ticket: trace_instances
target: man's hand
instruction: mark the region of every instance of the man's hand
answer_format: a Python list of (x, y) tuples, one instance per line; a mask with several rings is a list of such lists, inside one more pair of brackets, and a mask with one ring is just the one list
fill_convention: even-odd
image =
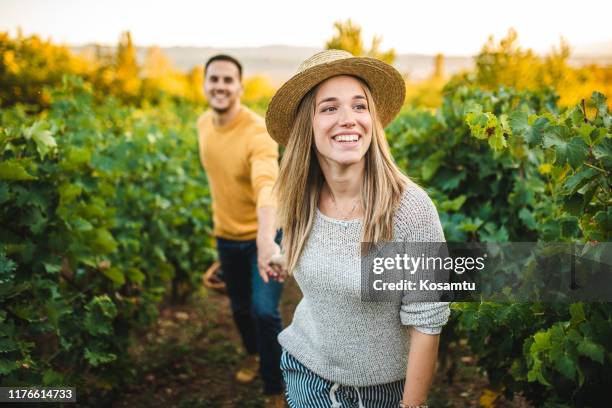
[(269, 276), (275, 277), (276, 273), (272, 266), (270, 265), (270, 261), (274, 258), (280, 257), (281, 250), (279, 245), (275, 243), (272, 239), (267, 240), (263, 241), (257, 240), (258, 261), (258, 265), (259, 273), (262, 279), (265, 283), (269, 283)]
[(274, 257), (280, 255), (280, 247), (274, 240), (276, 233), (275, 221), (276, 217), (276, 210), (272, 207), (262, 207), (257, 209), (258, 221), (258, 229), (256, 241), (258, 253), (258, 267), (261, 278), (265, 283), (269, 283), (269, 276), (275, 277), (273, 268), (270, 265), (270, 260)]
[(258, 267), (260, 275), (265, 283), (269, 283), (269, 277), (282, 283), (286, 275), (286, 269), (280, 249), (279, 245), (275, 243), (274, 239), (276, 235), (275, 220), (276, 215), (274, 207), (262, 207), (257, 210), (258, 218), (258, 231), (256, 240), (258, 252)]
[(279, 254), (274, 256), (270, 259), (269, 263), (273, 271), (270, 275), (271, 278), (277, 280), (278, 282), (282, 282), (286, 279), (287, 273), (286, 261), (283, 255)]

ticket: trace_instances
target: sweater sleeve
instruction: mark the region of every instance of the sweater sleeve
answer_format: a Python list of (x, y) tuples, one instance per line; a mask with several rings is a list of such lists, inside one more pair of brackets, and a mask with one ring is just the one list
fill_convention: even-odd
[(278, 146), (270, 137), (267, 132), (263, 131), (254, 135), (251, 141), (249, 156), (249, 160), (251, 171), (251, 182), (254, 194), (256, 198), (256, 208), (268, 206), (276, 207), (276, 201), (272, 192), (274, 184), (278, 176)]
[[(411, 183), (407, 188), (404, 199), (400, 208), (400, 229), (405, 243), (423, 243), (418, 246), (420, 255), (439, 256), (440, 243), (446, 242), (436, 207), (426, 193), (419, 187)], [(400, 319), (403, 325), (410, 325), (420, 332), (434, 335), (440, 333), (443, 326), (447, 323), (450, 313), (449, 302), (425, 301), (414, 301), (414, 292), (408, 292), (403, 295), (400, 311)], [(437, 298), (437, 293), (428, 293), (419, 299), (430, 297)], [(426, 277), (426, 273), (420, 270), (417, 274), (417, 279)]]

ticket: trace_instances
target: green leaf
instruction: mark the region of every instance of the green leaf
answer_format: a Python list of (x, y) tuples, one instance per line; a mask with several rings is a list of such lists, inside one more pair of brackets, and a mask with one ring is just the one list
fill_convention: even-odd
[(18, 344), (11, 339), (9, 338), (0, 338), (0, 353), (6, 353), (17, 350), (19, 349)]
[(506, 133), (503, 131), (503, 127), (496, 126), (488, 140), (489, 145), (496, 151), (504, 150), (502, 149), (507, 146), (507, 142), (505, 137)]
[(565, 211), (572, 215), (578, 216), (583, 213), (584, 203), (583, 197), (580, 193), (575, 193), (568, 196), (566, 196), (562, 199), (563, 205)]
[(427, 158), (423, 163), (421, 169), (422, 177), (424, 181), (428, 181), (434, 176), (438, 169), (446, 153), (442, 151), (438, 151)]
[(591, 135), (597, 128), (587, 123), (582, 123), (579, 127), (578, 132), (589, 145), (592, 143)]
[(591, 100), (593, 104), (597, 109), (599, 114), (603, 116), (603, 115), (607, 113), (608, 110), (607, 103), (606, 104), (607, 99), (605, 95), (599, 92), (596, 91), (592, 93)]
[(583, 355), (584, 355), (601, 364), (605, 363), (604, 362), (604, 354), (605, 350), (602, 345), (594, 343), (585, 337), (582, 342), (578, 346), (578, 352)]
[(567, 353), (563, 353), (554, 359), (554, 364), (557, 370), (563, 374), (567, 378), (573, 381), (575, 377), (576, 373), (576, 366), (574, 362)]
[(545, 117), (539, 117), (535, 115), (529, 115), (528, 108), (525, 107), (520, 110), (512, 112), (509, 117), (509, 124), (513, 134), (520, 136), (530, 145), (540, 144), (543, 136), (543, 132), (547, 129), (549, 122)]
[(85, 355), (84, 353), (85, 358), (92, 366), (96, 367), (100, 365), (106, 364), (116, 360), (117, 359), (117, 355), (113, 353), (110, 353), (98, 351), (93, 351), (88, 348), (85, 348)]
[(580, 126), (585, 124), (585, 117), (583, 112), (580, 106), (576, 106), (571, 112), (571, 115), (572, 125), (576, 127), (580, 127)]
[(537, 228), (537, 224), (535, 219), (533, 213), (528, 210), (527, 208), (523, 207), (519, 212), (519, 217), (523, 222), (529, 229), (535, 229)]
[(86, 311), (84, 322), (84, 326), (87, 331), (94, 336), (103, 335), (110, 335), (113, 331), (112, 322), (117, 314), (117, 310), (115, 305), (107, 295), (95, 296), (85, 307)]
[(43, 262), (43, 266), (45, 267), (45, 271), (47, 271), (47, 273), (54, 274), (55, 274), (62, 270), (62, 266), (60, 265)]
[(543, 375), (542, 370), (542, 362), (538, 359), (534, 359), (534, 363), (531, 369), (529, 370), (528, 375), (528, 381), (531, 382), (537, 381), (542, 384), (547, 386), (551, 386), (550, 384)]
[(596, 145), (594, 146), (593, 150), (593, 154), (595, 158), (604, 162), (607, 167), (612, 167), (612, 137), (607, 137), (602, 140)]
[[(14, 271), (16, 270), (16, 266), (15, 262), (8, 258), (7, 259), (6, 255), (0, 246), (0, 278), (5, 279), (11, 279), (14, 275)], [(2, 313), (1, 309), (0, 313)]]
[(75, 184), (67, 183), (62, 183), (58, 188), (58, 192), (60, 196), (60, 202), (64, 203), (68, 203), (74, 200), (78, 196), (82, 193), (82, 187)]
[(501, 242), (508, 242), (509, 236), (507, 229), (503, 225), (499, 227), (491, 222), (487, 222), (483, 228), (479, 230), (479, 236), (482, 242), (490, 242), (494, 243)]
[(586, 320), (583, 303), (579, 302), (575, 303), (572, 303), (569, 308), (571, 318), (571, 322), (574, 326), (575, 325), (582, 322)]
[(513, 133), (518, 135), (523, 133), (529, 128), (528, 119), (528, 112), (525, 110), (517, 110), (512, 112), (509, 116), (509, 123)]
[(15, 159), (11, 159), (0, 163), (0, 180), (18, 181), (29, 180), (33, 180), (37, 179), (37, 178), (29, 174), (19, 161)]
[(464, 195), (461, 195), (451, 200), (447, 200), (440, 203), (440, 210), (443, 211), (458, 211), (462, 206), (466, 200), (468, 198)]
[[(578, 344), (582, 342), (583, 337), (578, 330), (572, 328), (572, 329), (568, 330), (567, 335), (567, 340), (573, 342), (574, 344)], [(583, 318), (580, 316), (580, 312), (574, 311), (577, 320), (579, 320)], [(571, 312), (571, 306), (575, 304), (573, 304), (571, 305), (570, 306), (570, 314)], [(583, 321), (585, 320), (580, 320)]]
[(465, 123), (469, 126), (472, 136), (473, 136), (479, 139), (488, 139), (490, 133), (492, 133), (497, 123), (496, 117), (490, 113), (483, 113), (481, 105), (476, 105), (466, 114)]
[(51, 132), (47, 128), (46, 130), (47, 125), (41, 121), (37, 121), (29, 128), (25, 130), (24, 135), (29, 139), (31, 138), (35, 142), (40, 158), (43, 159), (51, 151), (55, 150), (57, 147), (57, 143)]
[(112, 267), (102, 271), (103, 274), (114, 282), (119, 285), (123, 285), (125, 282), (125, 277), (122, 272), (118, 268)]
[(28, 227), (33, 234), (38, 234), (42, 232), (47, 222), (47, 219), (37, 207), (33, 207), (28, 210), (24, 215), (22, 220)]
[(86, 231), (90, 231), (94, 228), (92, 224), (88, 221), (80, 217), (78, 217), (73, 220), (70, 221), (70, 224), (74, 230), (83, 232)]
[(551, 348), (550, 335), (551, 334), (548, 330), (544, 332), (539, 332), (534, 335), (534, 342), (531, 347), (531, 352), (534, 353), (545, 351), (549, 350)]
[(563, 236), (568, 237), (574, 237), (578, 235), (580, 231), (579, 226), (578, 219), (574, 217), (570, 217), (561, 221), (560, 225), (561, 227), (561, 232)]
[(589, 152), (589, 148), (585, 141), (581, 137), (577, 136), (572, 138), (568, 146), (567, 161), (573, 168), (577, 168), (584, 163), (586, 159)]
[(482, 106), (478, 104), (474, 104), (467, 113), (465, 118), (466, 124), (471, 127), (473, 126), (486, 124), (486, 118), (483, 114), (482, 110)]
[(570, 140), (571, 131), (564, 127), (557, 127), (551, 132), (546, 133), (544, 140), (544, 147), (549, 148), (554, 147), (556, 158), (555, 162), (561, 166), (567, 162), (574, 168), (578, 168), (585, 160), (588, 154), (588, 146), (580, 136), (571, 137)]
[(438, 184), (441, 189), (446, 191), (453, 190), (458, 187), (459, 183), (464, 180), (465, 180), (466, 176), (466, 171), (457, 171), (452, 174), (447, 173), (449, 172), (443, 172), (446, 173), (442, 175), (442, 171), (438, 176)]
[(523, 137), (526, 143), (530, 146), (537, 145), (541, 143), (544, 135), (548, 128), (549, 123), (548, 119), (542, 117), (538, 117), (535, 121), (525, 132)]
[(565, 180), (564, 187), (569, 193), (573, 193), (581, 187), (599, 174), (597, 170), (590, 168), (584, 168)]
[(75, 169), (83, 165), (88, 164), (91, 160), (91, 152), (85, 148), (81, 148), (73, 146), (68, 149), (66, 156), (61, 163), (62, 168), (68, 170)]
[(133, 268), (128, 268), (126, 272), (127, 277), (130, 281), (135, 283), (137, 284), (141, 284), (144, 280), (146, 276), (145, 275), (145, 274), (138, 269), (131, 267)]
[(117, 243), (112, 234), (106, 229), (102, 228), (98, 228), (92, 232), (91, 244), (92, 248), (101, 254), (105, 254), (113, 252), (117, 249)]
[(53, 301), (47, 301), (44, 306), (44, 311), (47, 318), (49, 322), (55, 329), (59, 329), (59, 324), (61, 317), (65, 315), (72, 314), (73, 312), (72, 308), (67, 304), (63, 301)]
[(57, 142), (53, 137), (50, 131), (45, 131), (34, 135), (34, 140), (37, 146), (37, 150), (41, 158), (44, 159), (47, 154), (51, 151), (55, 150), (57, 147)]
[(0, 375), (7, 375), (18, 368), (19, 367), (19, 363), (13, 359), (13, 360), (8, 359), (0, 358)]
[(466, 219), (467, 220), (461, 222), (459, 226), (459, 229), (466, 232), (473, 232), (477, 231), (484, 222), (483, 220), (477, 218), (476, 220)]

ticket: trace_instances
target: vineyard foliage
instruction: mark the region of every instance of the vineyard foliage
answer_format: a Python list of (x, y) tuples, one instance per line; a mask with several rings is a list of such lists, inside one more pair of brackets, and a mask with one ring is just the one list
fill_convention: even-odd
[[(589, 103), (558, 111), (554, 92), (517, 91), (502, 87), (494, 91), (485, 91), (478, 87), (448, 86), (442, 107), (435, 113), (410, 109), (388, 128), (395, 159), (412, 177), (427, 188), (438, 207), (448, 241), (511, 242), (524, 241), (610, 242), (612, 231), (611, 183), (612, 165), (612, 121), (604, 94), (594, 92)], [(537, 405), (596, 406), (610, 385), (612, 350), (612, 306), (607, 303), (578, 303), (570, 304), (532, 303), (503, 304), (484, 302), (480, 303), (457, 303), (453, 305), (453, 334), (445, 339), (467, 337), (469, 345), (494, 386), (511, 398), (518, 392)]]
[(99, 387), (110, 387), (131, 371), (127, 354), (130, 330), (155, 321), (159, 301), (168, 293), (175, 298), (184, 298), (198, 286), (197, 275), (214, 257), (210, 247), (210, 211), (207, 184), (199, 163), (192, 126), (199, 111), (192, 105), (169, 104), (147, 109), (133, 109), (110, 97), (96, 105), (89, 86), (78, 78), (65, 78), (62, 86), (52, 92), (50, 110), (38, 115), (31, 115), (21, 106), (3, 110), (0, 138), (0, 210), (2, 254), (0, 274), (0, 373), (5, 384), (80, 384), (83, 380)]
[[(135, 330), (155, 322), (159, 303), (165, 299), (182, 300), (198, 289), (202, 270), (215, 258), (211, 237), (210, 198), (206, 179), (198, 160), (194, 122), (205, 106), (187, 84), (202, 84), (196, 71), (183, 78), (174, 74), (156, 49), (147, 58), (158, 61), (158, 70), (136, 66), (130, 36), (123, 38), (117, 54), (88, 67), (67, 50), (31, 37), (12, 40), (5, 35), (0, 37), (0, 227), (0, 385), (72, 385), (88, 392), (117, 387), (137, 375), (129, 353)], [(546, 60), (515, 47), (513, 33), (498, 47), (490, 42), (476, 59), (477, 72), (453, 77), (438, 95), (443, 79), (441, 66), (432, 82), (437, 87), (433, 95), (425, 89), (414, 100), (435, 100), (436, 110), (408, 106), (386, 131), (397, 163), (412, 178), (427, 189), (438, 208), (448, 242), (498, 242), (539, 241), (593, 243), (612, 240), (612, 119), (604, 93), (594, 92), (582, 103), (566, 107), (595, 83), (609, 87), (608, 69), (580, 71), (566, 66), (566, 49)], [(464, 337), (493, 387), (511, 398), (518, 392), (537, 406), (594, 406), (605, 398), (612, 382), (612, 307), (606, 303), (507, 303), (454, 303), (451, 321), (443, 333), (443, 348)], [(247, 90), (254, 109), (264, 113), (271, 87), (264, 78), (253, 78)], [(579, 94), (570, 95), (564, 85), (574, 77)], [(590, 73), (601, 73), (591, 82), (581, 81)]]

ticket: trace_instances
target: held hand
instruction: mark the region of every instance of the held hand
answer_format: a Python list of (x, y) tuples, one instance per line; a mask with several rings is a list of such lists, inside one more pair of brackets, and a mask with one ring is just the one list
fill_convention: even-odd
[(262, 279), (266, 283), (270, 282), (268, 276), (274, 276), (274, 270), (270, 264), (270, 260), (275, 256), (280, 255), (280, 249), (279, 245), (272, 240), (267, 240), (262, 243), (258, 242), (257, 241), (258, 260), (258, 265), (259, 273)]
[(272, 272), (270, 275), (271, 278), (276, 280), (279, 282), (284, 282), (286, 278), (287, 274), (286, 262), (284, 256), (281, 254), (277, 254), (270, 259), (269, 264), (272, 268)]

